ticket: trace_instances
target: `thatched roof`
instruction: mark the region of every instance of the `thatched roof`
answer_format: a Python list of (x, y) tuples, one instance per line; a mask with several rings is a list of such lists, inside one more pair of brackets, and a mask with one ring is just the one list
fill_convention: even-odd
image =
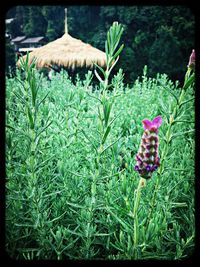
[[(45, 67), (49, 68), (54, 65), (61, 66), (68, 68), (72, 68), (73, 69), (77, 67), (93, 67), (94, 62), (101, 66), (105, 66), (106, 60), (106, 54), (102, 51), (71, 36), (66, 32), (62, 37), (43, 46), (35, 49), (29, 53), (29, 65), (32, 62), (34, 57), (36, 58), (36, 64), (37, 68)], [(20, 61), (18, 61), (16, 65), (20, 66)], [(26, 55), (22, 57), (26, 58)]]

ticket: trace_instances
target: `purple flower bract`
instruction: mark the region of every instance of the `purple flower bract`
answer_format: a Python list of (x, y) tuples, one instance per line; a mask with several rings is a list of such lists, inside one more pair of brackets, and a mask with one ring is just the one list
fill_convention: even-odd
[(151, 121), (147, 119), (142, 120), (144, 131), (143, 136), (142, 136), (140, 145), (139, 150), (135, 158), (137, 163), (136, 164), (135, 169), (139, 174), (143, 178), (147, 179), (151, 178), (152, 173), (159, 167), (160, 163), (160, 159), (158, 155), (159, 140), (158, 133), (158, 129), (161, 125), (162, 124), (162, 120), (161, 116), (158, 116)]

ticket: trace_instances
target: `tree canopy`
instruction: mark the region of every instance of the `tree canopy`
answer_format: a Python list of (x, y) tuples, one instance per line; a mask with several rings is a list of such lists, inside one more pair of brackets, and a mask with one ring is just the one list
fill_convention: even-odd
[(7, 12), (6, 18), (14, 17), (16, 19), (8, 26), (12, 37), (22, 34), (28, 37), (33, 36), (45, 36), (50, 41), (54, 40), (64, 34), (64, 8), (68, 7), (68, 31), (70, 35), (94, 46), (104, 51), (106, 35), (108, 29), (113, 21), (117, 21), (123, 25), (124, 29), (122, 40), (125, 46), (120, 59), (119, 66), (125, 71), (125, 78), (127, 82), (132, 83), (142, 72), (144, 65), (148, 66), (149, 75), (154, 76), (159, 72), (168, 74), (171, 79), (177, 79), (182, 80), (185, 72), (189, 55), (194, 47), (195, 23), (195, 17), (192, 11), (189, 7), (176, 5), (166, 6), (124, 6), (120, 5), (92, 6), (83, 5), (79, 6), (76, 5), (72, 6), (15, 6)]

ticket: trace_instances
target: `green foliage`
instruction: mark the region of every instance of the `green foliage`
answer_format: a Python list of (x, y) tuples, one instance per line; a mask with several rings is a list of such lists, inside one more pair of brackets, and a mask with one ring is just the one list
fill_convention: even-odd
[(53, 27), (54, 24), (51, 20), (50, 22), (49, 20), (46, 34), (46, 38), (47, 37), (49, 41), (53, 41), (55, 38), (54, 39), (55, 35), (55, 31)]
[(49, 41), (55, 40), (55, 39), (60, 37), (63, 32), (64, 34), (64, 11), (63, 7), (59, 6), (43, 6), (41, 10), (41, 12), (45, 19), (48, 23), (46, 29), (46, 37), (47, 37)]
[(42, 15), (42, 12), (41, 7), (37, 6), (29, 6), (28, 9), (28, 23), (24, 25), (23, 32), (26, 36), (31, 37), (40, 36), (44, 36), (46, 32), (47, 21), (46, 20)]
[[(128, 87), (123, 81), (123, 70), (119, 71), (109, 82), (114, 90), (106, 89), (107, 97), (104, 103), (107, 111), (100, 109), (102, 100), (102, 90), (95, 90), (90, 86), (93, 76), (90, 71), (83, 80), (78, 79), (74, 85), (67, 73), (63, 71), (59, 74), (54, 74), (51, 82), (37, 72), (33, 64), (29, 69), (24, 62), (24, 74), (17, 72), (17, 76), (6, 80), (6, 248), (9, 255), (16, 259), (134, 259), (134, 218), (132, 213), (134, 209), (134, 194), (139, 180), (134, 168), (135, 163), (134, 156), (137, 152), (143, 130), (141, 121), (145, 118), (151, 119), (158, 115), (162, 116), (164, 122), (160, 128), (160, 154), (165, 146), (171, 112), (177, 104), (181, 90), (178, 83), (174, 84), (166, 75), (158, 74), (156, 78), (147, 77), (148, 67), (144, 67), (143, 76), (137, 79), (132, 87)], [(190, 256), (194, 250), (195, 227), (194, 216), (194, 92), (192, 82), (187, 88), (184, 98), (179, 104), (176, 120), (171, 129), (173, 143), (168, 139), (169, 145), (162, 171), (158, 192), (149, 224), (146, 224), (151, 205), (157, 174), (155, 172), (152, 178), (141, 191), (138, 213), (137, 259), (183, 259)], [(101, 140), (104, 147), (99, 151)], [(111, 109), (110, 102), (113, 98), (114, 100)], [(97, 160), (98, 150), (101, 155)]]
[[(149, 54), (149, 62), (151, 62), (151, 65), (150, 74), (157, 73), (157, 72), (164, 73), (165, 71), (168, 67), (170, 64), (170, 71), (172, 78), (176, 79), (176, 77), (175, 73), (179, 72), (179, 74), (183, 68), (184, 70), (185, 62), (182, 61), (182, 55), (179, 47), (179, 43), (178, 41), (173, 34), (172, 28), (168, 28), (165, 26), (160, 26), (157, 31), (157, 38), (153, 43), (150, 49)], [(161, 62), (160, 58), (162, 57), (162, 62)], [(158, 62), (160, 62), (160, 65), (158, 65)]]
[[(178, 88), (178, 82), (174, 85), (167, 76), (158, 74), (156, 79), (147, 77), (148, 69), (145, 64), (142, 79), (137, 79), (132, 89), (122, 83), (124, 77), (122, 68), (111, 80), (111, 73), (118, 60), (124, 46), (119, 43), (124, 28), (115, 21), (108, 31), (105, 45), (106, 55), (106, 70), (96, 65), (95, 75), (99, 81), (99, 90), (94, 90), (91, 85), (93, 75), (90, 70), (82, 81), (78, 76), (75, 86), (66, 72), (55, 75), (50, 83), (35, 68), (35, 62), (28, 66), (28, 57), (21, 61), (22, 69), (14, 78), (7, 79), (6, 128), (6, 248), (10, 256), (16, 259), (139, 259), (182, 259), (191, 255), (194, 248), (194, 136), (194, 88), (195, 71), (189, 66), (186, 73), (183, 88)], [(163, 123), (159, 130), (161, 162), (158, 170), (147, 183), (145, 187), (143, 178), (138, 182), (138, 174), (134, 171), (135, 157), (143, 130), (141, 124), (142, 119), (147, 118), (151, 119), (159, 114), (163, 117)]]

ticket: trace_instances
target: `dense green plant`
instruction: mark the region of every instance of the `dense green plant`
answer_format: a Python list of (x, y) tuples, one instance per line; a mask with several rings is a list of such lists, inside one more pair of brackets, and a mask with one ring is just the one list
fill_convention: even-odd
[[(94, 90), (91, 85), (93, 75), (90, 70), (83, 79), (77, 78), (74, 84), (67, 72), (55, 73), (50, 81), (37, 72), (33, 64), (29, 67), (27, 61), (23, 62), (23, 72), (17, 71), (16, 77), (6, 79), (6, 250), (11, 257), (17, 259), (177, 259), (182, 259), (191, 255), (194, 249), (195, 228), (194, 223), (194, 89), (193, 81), (194, 75), (191, 68), (187, 72), (184, 86), (181, 90), (179, 82), (173, 83), (166, 74), (158, 74), (156, 78), (148, 77), (148, 67), (144, 67), (143, 76), (138, 78), (132, 87), (123, 84), (124, 74), (122, 68), (112, 78), (111, 73), (124, 46), (118, 47), (122, 31), (121, 24), (114, 23), (108, 32), (106, 44), (107, 60), (107, 68), (103, 70), (97, 66), (95, 73), (99, 80), (99, 87)], [(139, 176), (134, 170), (135, 158), (143, 131), (141, 121), (145, 118), (153, 119), (156, 115), (162, 115), (163, 123), (159, 130), (160, 142), (159, 151), (161, 158), (161, 165), (142, 189), (138, 191)]]

